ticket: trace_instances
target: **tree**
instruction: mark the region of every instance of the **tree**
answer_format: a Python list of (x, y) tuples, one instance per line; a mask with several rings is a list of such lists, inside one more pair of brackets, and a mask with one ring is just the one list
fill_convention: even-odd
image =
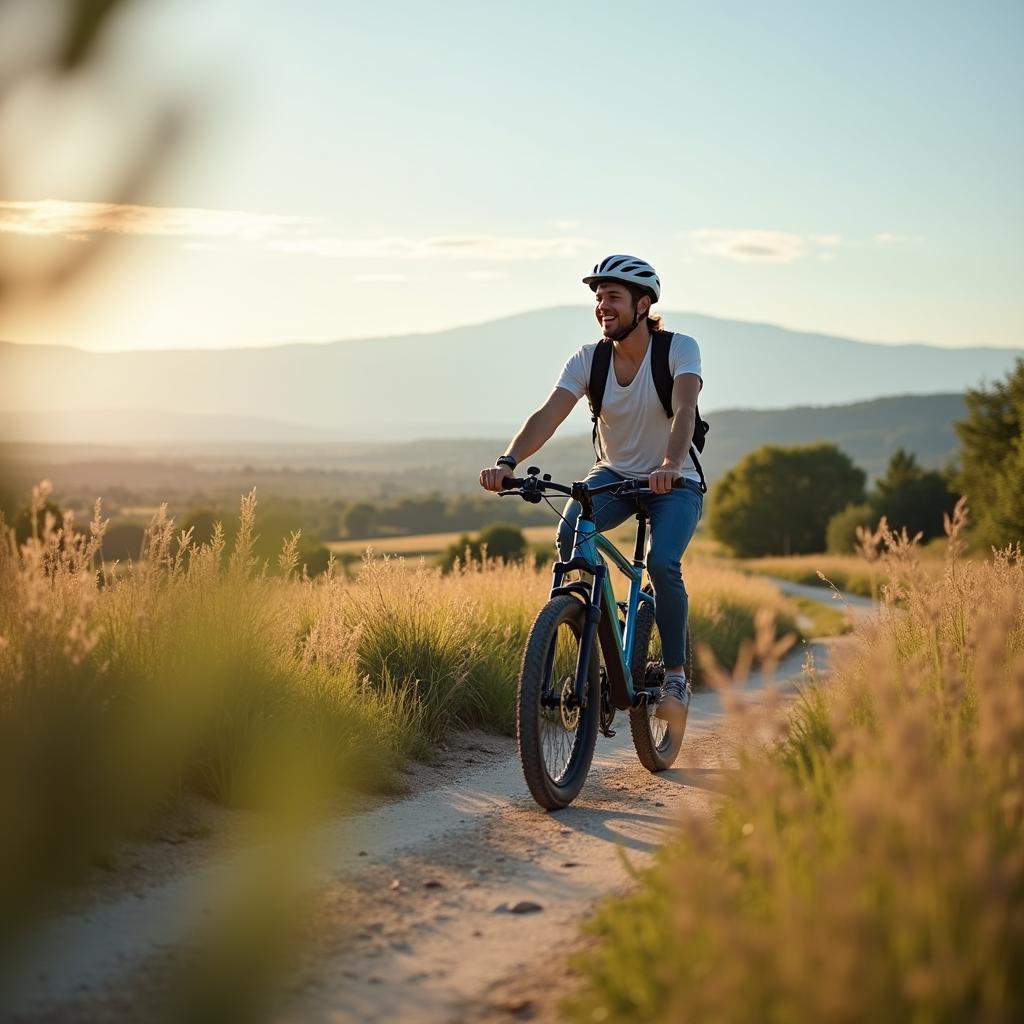
[(374, 525), (378, 517), (377, 511), (373, 506), (366, 503), (356, 503), (347, 507), (342, 517), (341, 525), (345, 535), (350, 538), (366, 538), (374, 535)]
[(517, 560), (523, 557), (527, 549), (527, 541), (521, 529), (516, 526), (502, 523), (494, 523), (481, 530), (478, 539), (481, 548), (486, 548), (488, 557), (506, 560)]
[(44, 531), (48, 516), (51, 521), (51, 531), (55, 533), (64, 528), (64, 516), (62, 511), (54, 502), (47, 500), (43, 506), (39, 508), (34, 517), (31, 506), (23, 507), (15, 519), (13, 525), (16, 541), (19, 546), (25, 544), (33, 535), (41, 537)]
[(132, 522), (120, 522), (112, 525), (108, 528), (103, 539), (102, 554), (105, 561), (136, 562), (140, 559), (145, 532), (142, 525)]
[(917, 463), (915, 456), (900, 448), (895, 451), (890, 458), (885, 475), (878, 480), (869, 498), (873, 523), (885, 516), (890, 526), (897, 531), (905, 528), (910, 537), (920, 533), (925, 542), (944, 534), (944, 516), (952, 513), (957, 497), (942, 474), (932, 470), (923, 470)]
[(1024, 500), (1021, 496), (1024, 440), (1024, 359), (1019, 359), (1004, 381), (998, 381), (989, 388), (968, 389), (965, 398), (968, 416), (954, 425), (961, 444), (958, 488), (967, 497), (971, 509), (975, 535), (981, 543), (998, 547), (1024, 539)]
[(469, 534), (463, 533), (457, 540), (448, 546), (439, 558), (439, 564), (447, 574), (459, 560), (480, 561), (481, 555), (479, 542), (472, 539)]
[(829, 520), (826, 532), (826, 550), (831, 553), (840, 554), (848, 554), (856, 549), (858, 527), (873, 527), (877, 521), (872, 507), (869, 503), (849, 504)]
[(213, 538), (215, 526), (224, 520), (224, 516), (208, 509), (200, 509), (191, 513), (181, 526), (181, 532), (191, 531), (190, 543), (199, 546), (210, 543)]
[(1005, 461), (995, 483), (992, 508), (987, 523), (992, 543), (998, 547), (1024, 540), (1024, 439), (1018, 438), (1011, 453)]
[(440, 532), (448, 528), (448, 520), (446, 502), (435, 493), (419, 497), (405, 497), (386, 510), (384, 520), (387, 524), (411, 534)]
[(741, 557), (764, 555), (818, 552), (824, 550), (826, 526), (833, 515), (850, 504), (864, 501), (865, 473), (834, 445), (822, 443), (808, 446), (785, 447), (766, 445), (748, 454), (726, 473), (715, 488), (710, 501), (710, 528), (713, 534)]
[(485, 527), (475, 539), (464, 533), (455, 543), (449, 545), (439, 560), (439, 564), (448, 572), (458, 560), (468, 558), (472, 561), (481, 561), (485, 547), (488, 558), (509, 561), (521, 560), (526, 554), (529, 546), (522, 531), (516, 526), (500, 523), (495, 523)]

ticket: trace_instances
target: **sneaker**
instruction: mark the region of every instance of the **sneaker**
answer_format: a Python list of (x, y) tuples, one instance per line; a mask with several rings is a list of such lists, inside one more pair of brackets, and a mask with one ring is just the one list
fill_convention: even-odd
[(654, 713), (655, 717), (667, 721), (670, 725), (680, 729), (684, 728), (688, 714), (688, 710), (692, 694), (690, 684), (684, 677), (672, 675), (666, 678), (663, 684), (661, 694)]

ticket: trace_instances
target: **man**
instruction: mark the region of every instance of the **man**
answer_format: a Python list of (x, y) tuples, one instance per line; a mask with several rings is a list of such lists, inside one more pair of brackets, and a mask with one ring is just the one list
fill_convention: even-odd
[[(652, 496), (625, 498), (605, 494), (594, 499), (594, 520), (598, 531), (610, 530), (644, 507), (650, 516), (651, 540), (647, 566), (656, 594), (656, 612), (666, 670), (661, 699), (655, 713), (664, 720), (685, 720), (691, 694), (684, 667), (688, 601), (681, 575), (681, 559), (702, 513), (703, 497), (699, 474), (689, 454), (695, 425), (697, 400), (702, 385), (700, 352), (696, 341), (687, 335), (673, 334), (669, 351), (669, 367), (672, 377), (672, 418), (668, 417), (657, 392), (651, 368), (652, 330), (661, 330), (661, 318), (649, 311), (660, 298), (660, 281), (650, 264), (634, 257), (613, 254), (601, 262), (583, 280), (596, 295), (595, 315), (603, 331), (603, 341), (582, 346), (566, 363), (557, 384), (544, 405), (528, 418), (503, 456), (480, 473), (480, 484), (487, 490), (498, 492), (519, 463), (541, 448), (588, 390), (593, 355), (601, 343), (614, 347), (596, 431), (601, 455), (585, 480), (594, 486), (627, 478), (648, 480)], [(568, 502), (556, 542), (562, 559), (569, 560), (579, 503)], [(682, 488), (672, 489), (679, 477), (685, 482)]]

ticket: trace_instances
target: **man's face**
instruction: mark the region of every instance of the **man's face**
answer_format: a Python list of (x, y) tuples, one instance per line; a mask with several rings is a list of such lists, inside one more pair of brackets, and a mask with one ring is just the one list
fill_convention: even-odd
[[(595, 313), (597, 320), (601, 326), (605, 337), (611, 337), (624, 328), (628, 328), (632, 322), (636, 312), (636, 308), (629, 290), (623, 283), (611, 282), (598, 284), (595, 294), (596, 302)], [(646, 299), (641, 299), (642, 304), (649, 305)]]

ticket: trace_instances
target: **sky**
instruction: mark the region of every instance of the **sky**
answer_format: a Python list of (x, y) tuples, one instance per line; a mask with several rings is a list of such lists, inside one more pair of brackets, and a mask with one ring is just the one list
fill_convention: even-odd
[[(142, 0), (104, 41), (100, 71), (68, 83), (26, 73), (0, 108), (0, 194), (0, 258), (24, 277), (51, 262), (95, 252), (88, 270), (57, 296), (26, 293), (0, 308), (0, 339), (103, 349), (255, 346), (437, 330), (552, 305), (590, 303), (580, 278), (608, 252), (634, 253), (654, 263), (663, 282), (662, 307), (882, 342), (923, 341), (941, 345), (1024, 346), (1024, 3), (1012, 2), (650, 2), (642, 5), (552, 0), (516, 4), (230, 0)], [(56, 0), (24, 0), (18, 22), (0, 27), (0, 68), (44, 47), (59, 29)], [(138, 195), (122, 189), (160, 110), (182, 113), (185, 135)]]

